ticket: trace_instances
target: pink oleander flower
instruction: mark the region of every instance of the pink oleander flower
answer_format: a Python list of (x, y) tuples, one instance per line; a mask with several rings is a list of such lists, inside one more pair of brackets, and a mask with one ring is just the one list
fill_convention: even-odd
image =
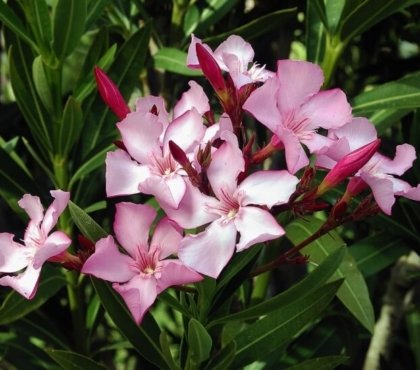
[(254, 91), (242, 107), (273, 132), (276, 141), (280, 141), (284, 147), (288, 170), (293, 174), (307, 165), (309, 161), (302, 144), (306, 146), (311, 153), (315, 153), (330, 144), (332, 140), (317, 133), (317, 129), (321, 127), (326, 129), (337, 128), (342, 126), (351, 120), (351, 108), (343, 91), (336, 89), (320, 91), (324, 78), (322, 71), (317, 65), (303, 61), (279, 60), (277, 66), (278, 67), (276, 76), (267, 80), (263, 85)]
[(117, 240), (127, 253), (121, 253), (112, 236), (99, 240), (96, 244), (94, 253), (86, 261), (83, 267), (82, 272), (114, 283), (113, 287), (122, 297), (126, 303), (136, 323), (139, 324), (159, 294), (170, 286), (192, 283), (202, 280), (202, 276), (183, 265), (180, 260), (168, 257), (177, 253), (178, 247), (182, 237), (181, 229), (172, 221), (165, 217), (160, 220), (149, 243), (149, 231), (157, 212), (150, 206), (123, 202), (116, 205), (116, 212), (114, 224), (114, 230)]
[[(107, 153), (106, 164), (106, 186), (107, 196), (129, 195), (141, 192), (153, 195), (159, 200), (167, 203), (176, 208), (184, 195), (185, 189), (185, 173), (179, 163), (175, 161), (170, 151), (169, 142), (172, 141), (186, 153), (193, 153), (196, 147), (202, 140), (206, 131), (203, 121), (202, 115), (210, 109), (207, 98), (199, 85), (191, 81), (189, 90), (184, 94), (174, 109), (174, 118), (169, 124), (166, 110), (162, 113), (163, 102), (161, 98), (142, 100), (138, 103), (136, 112), (128, 114), (126, 118), (117, 124), (126, 150), (118, 150)], [(157, 110), (157, 114), (150, 112), (144, 108), (152, 105), (150, 111)]]
[(38, 282), (42, 266), (49, 259), (59, 255), (65, 251), (71, 243), (71, 239), (64, 233), (60, 231), (56, 231), (50, 234), (57, 222), (58, 218), (67, 206), (70, 197), (70, 193), (59, 190), (55, 190), (50, 192), (55, 199), (44, 214), (44, 210), (41, 204), (39, 197), (27, 194), (26, 193), (18, 203), (20, 207), (24, 209), (31, 219), (24, 234), (23, 244), (14, 241), (14, 235), (9, 233), (0, 233), (0, 273), (13, 274), (0, 277), (0, 285), (5, 286), (9, 286), (28, 299), (33, 298), (37, 290)]
[[(393, 160), (379, 153), (375, 153), (369, 161), (356, 173), (355, 177), (360, 179), (371, 188), (374, 197), (378, 205), (385, 214), (391, 214), (391, 210), (397, 196), (402, 196), (414, 200), (420, 200), (420, 185), (413, 187), (406, 182), (393, 176), (394, 175), (401, 176), (411, 167), (416, 155), (414, 147), (408, 144), (404, 144), (396, 146), (396, 153)], [(377, 139), (377, 134), (373, 124), (369, 122), (366, 118), (355, 118), (351, 122), (340, 128), (335, 130), (330, 130), (329, 136), (336, 140), (328, 149), (328, 150), (317, 158), (317, 165), (324, 168), (331, 168), (346, 155), (350, 152), (354, 151)], [(352, 180), (351, 185), (351, 190), (354, 196), (355, 191), (362, 191), (363, 187), (360, 181)]]
[[(222, 70), (228, 72), (232, 79), (237, 90), (243, 86), (250, 83), (259, 82), (263, 82), (274, 75), (274, 73), (265, 69), (265, 66), (260, 67), (255, 63), (252, 64), (254, 56), (254, 51), (249, 43), (248, 43), (239, 36), (233, 35), (219, 45), (217, 49), (213, 52), (208, 45), (202, 43), (202, 41), (193, 35), (188, 51), (187, 64), (190, 68), (208, 70), (215, 79), (216, 87), (220, 89), (224, 86), (214, 66), (203, 65), (199, 61), (197, 54), (197, 44), (201, 45), (216, 62), (218, 67)], [(201, 60), (209, 60), (207, 57)]]
[(120, 92), (118, 88), (114, 83), (101, 68), (95, 66), (94, 71), (97, 86), (100, 94), (103, 100), (106, 104), (114, 113), (120, 120), (124, 119), (126, 115), (130, 112), (130, 110)]
[[(169, 217), (185, 228), (194, 228), (210, 223), (206, 230), (196, 235), (188, 235), (181, 242), (178, 254), (179, 258), (186, 265), (201, 273), (216, 278), (230, 259), (235, 250), (239, 252), (257, 243), (268, 241), (283, 235), (284, 231), (267, 209), (275, 205), (286, 203), (296, 188), (299, 179), (285, 171), (259, 171), (249, 175), (238, 185), (238, 176), (244, 169), (244, 160), (235, 135), (228, 131), (224, 131), (220, 137), (225, 141), (212, 155), (212, 160), (207, 170), (207, 176), (215, 197), (203, 194), (188, 181), (185, 195), (177, 210), (163, 203), (160, 204)], [(237, 243), (237, 235), (239, 231), (240, 238)]]

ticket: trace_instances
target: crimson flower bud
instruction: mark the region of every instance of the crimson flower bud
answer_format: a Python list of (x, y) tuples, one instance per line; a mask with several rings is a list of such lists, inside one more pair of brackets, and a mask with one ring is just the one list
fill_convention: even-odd
[(114, 83), (107, 75), (103, 70), (96, 66), (95, 65), (94, 72), (98, 90), (102, 98), (105, 103), (114, 113), (120, 120), (124, 119), (129, 112), (130, 114), (130, 110), (120, 92), (118, 88)]
[(337, 163), (330, 171), (318, 187), (316, 194), (319, 196), (337, 185), (348, 177), (353, 175), (367, 163), (376, 152), (380, 144), (380, 139), (376, 139), (376, 140), (346, 155), (340, 160)]
[(196, 52), (199, 63), (203, 73), (217, 93), (219, 95), (225, 91), (226, 91), (226, 83), (223, 77), (222, 72), (218, 64), (211, 54), (206, 50), (204, 46), (198, 43), (196, 45)]

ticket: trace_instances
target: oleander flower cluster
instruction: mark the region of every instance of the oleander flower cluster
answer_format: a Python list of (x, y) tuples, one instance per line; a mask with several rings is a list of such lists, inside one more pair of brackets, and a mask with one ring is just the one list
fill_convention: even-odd
[[(100, 68), (95, 70), (98, 89), (103, 99), (120, 120), (116, 124), (120, 137), (115, 149), (106, 155), (106, 195), (118, 200), (113, 225), (113, 234), (98, 241), (88, 256), (83, 258), (67, 251), (72, 239), (61, 231), (51, 232), (69, 201), (70, 194), (60, 190), (50, 192), (55, 199), (44, 215), (39, 198), (26, 194), (19, 203), (31, 218), (22, 243), (15, 242), (12, 234), (0, 233), (0, 284), (11, 287), (30, 300), (35, 295), (41, 268), (46, 261), (59, 263), (110, 282), (126, 303), (135, 321), (139, 323), (161, 292), (169, 287), (200, 282), (205, 276), (217, 279), (235, 255), (262, 242), (269, 248), (269, 243), (283, 236), (285, 232), (278, 220), (279, 213), (287, 210), (297, 217), (321, 209), (334, 214), (330, 222), (335, 222), (344, 214), (360, 219), (381, 211), (389, 216), (397, 196), (420, 201), (420, 185), (414, 187), (398, 177), (411, 168), (416, 156), (413, 146), (406, 144), (398, 145), (393, 159), (380, 153), (380, 140), (373, 124), (365, 118), (352, 116), (351, 107), (344, 92), (338, 88), (322, 90), (324, 79), (320, 66), (304, 61), (278, 60), (276, 71), (270, 71), (253, 61), (254, 52), (250, 44), (238, 36), (231, 36), (214, 50), (193, 35), (187, 59), (188, 67), (201, 70), (213, 89), (220, 105), (212, 107), (203, 87), (193, 80), (172, 109), (168, 109), (162, 96), (139, 97), (133, 110), (128, 107), (118, 89)], [(320, 196), (347, 180), (347, 188), (336, 204), (327, 204)], [(266, 143), (256, 143), (252, 127), (245, 124), (252, 119), (267, 130)], [(142, 194), (142, 199), (155, 198), (161, 213), (151, 206), (126, 201), (133, 194)], [(358, 193), (365, 197), (368, 207), (353, 209), (351, 201)], [(316, 171), (326, 174), (319, 184), (314, 175)]]

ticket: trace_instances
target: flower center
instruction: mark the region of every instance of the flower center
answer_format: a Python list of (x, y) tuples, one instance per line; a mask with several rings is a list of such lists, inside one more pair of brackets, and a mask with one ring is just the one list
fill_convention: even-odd
[(180, 167), (178, 163), (174, 160), (171, 154), (169, 154), (163, 157), (158, 157), (155, 155), (153, 155), (153, 159), (154, 171), (152, 170), (155, 174), (162, 176), (168, 176), (177, 171)]
[(243, 191), (233, 194), (228, 190), (226, 186), (222, 186), (219, 195), (219, 200), (218, 204), (214, 205), (207, 204), (206, 209), (208, 212), (216, 214), (220, 216), (223, 222), (229, 222), (235, 218), (239, 210), (241, 205), (241, 201), (244, 195)]
[(283, 117), (284, 121), (284, 126), (292, 131), (300, 137), (305, 138), (304, 136), (309, 135), (307, 134), (311, 134), (314, 132), (311, 130), (305, 130), (305, 129), (309, 122), (309, 119), (306, 117), (297, 117), (295, 116), (295, 112), (296, 111), (292, 110), (288, 112), (287, 112), (285, 116)]
[(144, 277), (149, 276), (154, 276), (158, 279), (160, 276), (161, 264), (159, 259), (160, 253), (160, 248), (151, 248), (149, 251), (145, 251), (143, 247), (138, 247), (136, 254), (135, 259), (131, 266), (132, 270), (138, 273)]

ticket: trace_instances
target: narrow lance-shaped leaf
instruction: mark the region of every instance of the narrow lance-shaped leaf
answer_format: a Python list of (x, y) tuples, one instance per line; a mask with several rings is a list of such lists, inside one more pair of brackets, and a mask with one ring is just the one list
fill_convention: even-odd
[(96, 370), (107, 370), (108, 368), (86, 356), (73, 352), (61, 350), (49, 349), (45, 349), (46, 353), (58, 364), (65, 370), (79, 370), (83, 369)]
[(190, 319), (188, 326), (188, 339), (190, 355), (191, 359), (197, 364), (201, 363), (209, 358), (212, 345), (212, 340), (209, 334), (202, 324), (196, 319)]
[(237, 349), (236, 356), (231, 368), (237, 368), (259, 359), (263, 359), (278, 348), (292, 340), (308, 323), (317, 318), (328, 305), (336, 293), (342, 282), (342, 279), (326, 285), (305, 296), (291, 301), (290, 304), (283, 308), (275, 311), (241, 331), (235, 338), (237, 345)]
[(72, 53), (78, 44), (81, 37), (84, 32), (87, 13), (87, 7), (86, 0), (59, 0), (54, 10), (53, 37), (53, 48), (58, 58), (62, 60), (71, 53)]
[[(354, 260), (351, 255), (347, 252), (342, 263), (336, 272), (335, 277), (345, 279), (342, 286), (336, 295), (348, 309), (359, 321), (366, 329), (372, 333), (375, 321), (373, 309), (366, 283)], [(301, 250), (301, 253), (309, 256), (309, 260), (317, 264), (321, 263), (333, 252), (345, 244), (337, 232), (331, 231), (330, 233), (319, 238)], [(286, 227), (286, 236), (290, 239), (295, 246), (316, 232), (324, 222), (314, 217), (307, 217), (293, 222)]]
[(54, 105), (53, 101), (51, 85), (49, 82), (46, 70), (47, 67), (44, 64), (42, 56), (39, 56), (34, 59), (32, 67), (32, 72), (34, 84), (39, 97), (42, 102), (44, 106), (50, 114), (54, 114)]
[(201, 71), (191, 69), (186, 66), (186, 62), (187, 54), (184, 52), (175, 48), (165, 47), (160, 49), (159, 49), (157, 53), (153, 55), (154, 64), (155, 68), (159, 68), (164, 70), (182, 75), (189, 76), (198, 76), (202, 75)]
[(83, 122), (83, 116), (81, 108), (79, 103), (70, 95), (65, 106), (62, 121), (58, 128), (58, 136), (57, 140), (58, 144), (58, 152), (64, 156), (68, 154), (72, 148), (74, 143), (78, 140), (82, 128)]

